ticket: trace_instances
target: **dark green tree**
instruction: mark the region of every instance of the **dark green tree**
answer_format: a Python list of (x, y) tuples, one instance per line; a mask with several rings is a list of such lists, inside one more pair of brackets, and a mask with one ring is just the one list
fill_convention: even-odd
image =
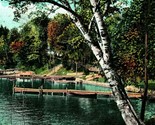
[(8, 29), (5, 27), (1, 26), (0, 29), (0, 49), (1, 47), (0, 52), (1, 50), (0, 59), (0, 63), (1, 67), (5, 68), (9, 67), (10, 68), (12, 64), (11, 61), (11, 55), (9, 53), (9, 44), (8, 39), (9, 29)]
[[(58, 14), (49, 22), (48, 29), (48, 41), (50, 44), (52, 51), (58, 55), (58, 58), (62, 58), (61, 59), (65, 67), (71, 69), (75, 69), (75, 67), (76, 63), (79, 67), (78, 68), (79, 70), (81, 66), (83, 68), (87, 67), (83, 65), (85, 65), (91, 62), (91, 63), (94, 62), (92, 54), (90, 50), (91, 49), (86, 49), (87, 47), (85, 43), (85, 41), (82, 36), (79, 32), (77, 26), (76, 28), (75, 24), (70, 22), (70, 20), (67, 15), (63, 14)], [(87, 58), (88, 56), (89, 58), (89, 59)], [(87, 60), (85, 59), (86, 57), (87, 59)], [(55, 57), (56, 59), (56, 54)]]
[(22, 47), (19, 51), (19, 52), (14, 54), (14, 59), (16, 59), (17, 64), (18, 62), (17, 67), (18, 67), (22, 68), (26, 70), (34, 70), (38, 68), (44, 67), (46, 64), (48, 60), (47, 55), (47, 26), (49, 19), (44, 14), (40, 16), (35, 18), (30, 21), (24, 26), (23, 27), (20, 32), (21, 36), (19, 41), (25, 42), (24, 43)]

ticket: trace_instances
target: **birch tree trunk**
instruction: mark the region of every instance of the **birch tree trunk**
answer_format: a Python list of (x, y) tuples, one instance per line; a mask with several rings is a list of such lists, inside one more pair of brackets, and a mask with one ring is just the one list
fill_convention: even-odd
[[(118, 76), (112, 68), (111, 69), (110, 62), (110, 44), (107, 37), (108, 37), (105, 28), (105, 26), (103, 22), (101, 14), (100, 15), (99, 11), (95, 11), (93, 8), (96, 21), (100, 33), (101, 41), (99, 42), (101, 47), (100, 49), (93, 45), (92, 43), (92, 39), (88, 32), (85, 30), (80, 20), (71, 13), (70, 12), (70, 16), (83, 35), (84, 37), (87, 41), (87, 43), (93, 52), (93, 53), (99, 62), (100, 65), (105, 74), (106, 78), (107, 78), (110, 85), (111, 86), (113, 95), (115, 99), (115, 101), (120, 111), (124, 121), (125, 121), (126, 125), (144, 125), (144, 123), (139, 119), (134, 110), (128, 99), (127, 95), (125, 91), (122, 83)], [(97, 1), (95, 0), (89, 0), (95, 9), (97, 5)], [(100, 53), (103, 53), (102, 57), (101, 55), (100, 57)]]
[(97, 0), (90, 0), (90, 2), (93, 7), (93, 11), (95, 18), (99, 31), (102, 45), (103, 45), (101, 49), (103, 54), (103, 62), (100, 62), (100, 64), (110, 85), (112, 89), (112, 92), (118, 107), (121, 112), (121, 114), (126, 124), (127, 125), (144, 125), (144, 123), (139, 119), (132, 106), (128, 98), (120, 79), (116, 73), (115, 72), (110, 65), (111, 60), (110, 59), (110, 53), (111, 49), (110, 48), (110, 44), (108, 40), (108, 36), (105, 25), (103, 21), (103, 18), (101, 13), (100, 10), (99, 4)]

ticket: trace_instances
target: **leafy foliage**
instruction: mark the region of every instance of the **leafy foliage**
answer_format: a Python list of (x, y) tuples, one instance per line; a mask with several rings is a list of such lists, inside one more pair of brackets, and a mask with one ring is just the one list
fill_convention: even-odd
[[(5, 61), (8, 60), (14, 64), (21, 65), (25, 65), (27, 68), (30, 64), (34, 65), (30, 68), (35, 67), (40, 67), (47, 64), (49, 59), (51, 55), (47, 55), (48, 43), (50, 46), (51, 51), (55, 51), (55, 57), (58, 56), (57, 59), (61, 58), (64, 62), (66, 64), (78, 62), (82, 65), (93, 62), (95, 57), (92, 57), (89, 48), (87, 48), (83, 39), (75, 26), (71, 21), (67, 15), (63, 14), (58, 14), (50, 20), (46, 15), (50, 8), (45, 9), (48, 5), (40, 3), (35, 6), (38, 8), (43, 8), (42, 10), (47, 13), (40, 13), (40, 11), (36, 10), (37, 17), (32, 20), (25, 25), (20, 32), (16, 29), (8, 30), (7, 28), (0, 26), (0, 37), (0, 44), (1, 58), (3, 64), (9, 61)], [(153, 78), (155, 68), (154, 63), (154, 53), (155, 49), (154, 38), (154, 24), (154, 11), (155, 3), (151, 0), (149, 4), (148, 1), (135, 0), (131, 2), (124, 0), (117, 1), (113, 0), (114, 1), (109, 1), (112, 6), (109, 6), (104, 18), (106, 21), (113, 51), (114, 61), (115, 67), (120, 75), (122, 75), (124, 79), (131, 80), (135, 81), (136, 77), (143, 77), (144, 50), (144, 33), (147, 28), (149, 35), (149, 64), (148, 66), (149, 70), (150, 78)], [(71, 8), (81, 16), (81, 21), (85, 24), (85, 28), (88, 29), (88, 24), (92, 15), (90, 10), (91, 6), (89, 1), (71, 1), (69, 2), (72, 4)], [(21, 13), (25, 13), (28, 9), (28, 5), (31, 5), (31, 3), (36, 1), (31, 1), (20, 2), (13, 0), (13, 2), (18, 4), (13, 4), (16, 9), (15, 15), (19, 18)], [(89, 33), (95, 38), (96, 29), (93, 23), (93, 27)], [(105, 1), (101, 0), (99, 4), (102, 4), (102, 12), (104, 12), (105, 5)], [(52, 12), (57, 9), (51, 7)], [(64, 3), (66, 6), (66, 1), (59, 1)], [(13, 61), (12, 58), (12, 53), (13, 55)], [(94, 45), (97, 46), (95, 42)], [(21, 11), (17, 10), (20, 9)], [(96, 39), (93, 40), (96, 41)]]
[(0, 66), (1, 64), (0, 68), (1, 67), (5, 68), (7, 64), (9, 67), (11, 60), (9, 57), (9, 48), (7, 40), (8, 32), (9, 34), (9, 29), (8, 29), (5, 27), (1, 26), (0, 29), (0, 54), (1, 52), (0, 57)]
[(59, 26), (58, 22), (54, 21), (50, 21), (52, 22), (49, 22), (48, 27), (48, 40), (49, 40), (51, 44), (55, 45), (56, 43), (55, 44), (56, 37), (57, 37), (59, 33), (58, 28), (59, 30)]
[[(152, 4), (148, 5), (149, 4), (145, 1), (136, 0), (132, 2), (130, 7), (123, 9), (121, 13), (116, 13), (112, 16), (109, 16), (106, 20), (108, 25), (108, 29), (111, 37), (113, 50), (114, 62), (117, 70), (120, 75), (126, 80), (132, 81), (136, 82), (136, 77), (140, 77), (142, 81), (144, 74), (144, 55), (145, 51), (144, 44), (144, 35), (146, 31), (146, 29), (149, 33), (149, 38), (148, 36), (149, 42), (149, 62), (148, 69), (150, 78), (153, 78), (154, 74), (154, 67), (153, 62), (154, 54), (154, 36), (153, 38), (154, 30), (154, 22), (153, 11), (148, 12), (148, 8), (152, 9), (151, 10), (155, 7), (152, 2), (150, 1)], [(146, 20), (147, 14), (149, 15), (147, 19)]]
[(24, 42), (20, 41), (14, 41), (16, 42), (12, 42), (10, 45), (10, 48), (13, 53), (19, 52), (22, 47), (24, 46)]
[[(50, 43), (52, 50), (55, 54), (60, 56), (65, 67), (76, 69), (74, 68), (73, 68), (78, 61), (79, 66), (82, 66), (87, 63), (92, 61), (93, 57), (90, 55), (92, 54), (90, 50), (89, 49), (85, 49), (87, 48), (83, 38), (82, 37), (77, 28), (73, 23), (71, 23), (67, 15), (61, 14), (57, 14), (54, 19), (49, 22), (48, 27), (48, 40)], [(85, 56), (90, 57), (90, 61), (88, 58), (86, 61)]]

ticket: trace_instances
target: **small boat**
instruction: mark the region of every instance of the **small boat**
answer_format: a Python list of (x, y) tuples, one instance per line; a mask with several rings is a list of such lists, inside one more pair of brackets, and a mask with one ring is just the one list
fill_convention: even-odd
[(91, 98), (95, 98), (96, 99), (97, 97), (97, 93), (85, 92), (69, 92), (69, 94), (79, 97)]

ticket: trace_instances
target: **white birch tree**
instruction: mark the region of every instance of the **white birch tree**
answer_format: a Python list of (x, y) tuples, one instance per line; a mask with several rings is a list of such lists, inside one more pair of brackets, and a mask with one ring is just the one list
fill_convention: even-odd
[[(121, 113), (122, 117), (126, 124), (127, 125), (144, 125), (144, 124), (139, 118), (135, 112), (132, 106), (124, 89), (124, 87), (119, 76), (117, 74), (112, 67), (111, 55), (110, 40), (108, 37), (108, 35), (104, 21), (104, 19), (102, 15), (107, 12), (109, 5), (110, 7), (111, 1), (108, 0), (103, 2), (105, 2), (104, 8), (105, 6), (104, 13), (101, 13), (101, 11), (100, 0), (90, 0), (90, 3), (92, 7), (92, 12), (93, 12), (90, 24), (90, 28), (93, 22), (97, 25), (95, 25), (98, 32), (95, 36), (98, 36), (95, 42), (98, 43), (98, 47), (93, 44), (94, 42), (94, 38), (90, 35), (88, 30), (84, 28), (84, 24), (82, 23), (81, 19), (75, 10), (75, 6), (73, 7), (71, 6), (76, 5), (76, 3), (80, 1), (78, 0), (10, 0), (10, 4), (14, 5), (17, 9), (20, 8), (21, 10), (21, 6), (22, 6), (33, 3), (42, 3), (49, 4), (57, 6), (66, 10), (75, 24), (79, 29), (85, 39), (87, 44), (91, 49), (93, 53), (98, 61), (106, 77), (107, 78), (112, 90), (113, 96), (118, 107)], [(91, 29), (88, 28), (90, 31)]]

